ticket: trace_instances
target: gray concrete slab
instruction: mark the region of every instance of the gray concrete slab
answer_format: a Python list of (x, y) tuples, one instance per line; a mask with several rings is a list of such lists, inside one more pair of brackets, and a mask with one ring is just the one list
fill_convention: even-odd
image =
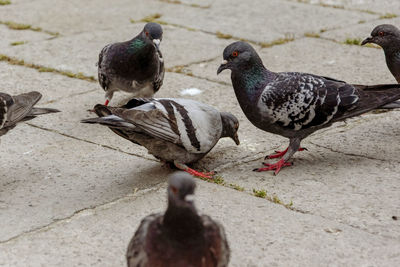
[(18, 94), (33, 90), (41, 92), (43, 96), (40, 103), (47, 103), (51, 104), (61, 99), (69, 98), (68, 97), (92, 91), (102, 91), (97, 83), (92, 83), (77, 79), (72, 79), (61, 75), (45, 72), (38, 72), (37, 70), (21, 66), (11, 65), (4, 62), (0, 62), (0, 69), (1, 91), (7, 92), (13, 94)]
[[(352, 83), (364, 84), (397, 83), (387, 68), (383, 54), (383, 50), (379, 49), (350, 45), (344, 45), (321, 39), (315, 38), (303, 38), (289, 43), (268, 48), (261, 49), (256, 46), (254, 47), (262, 59), (265, 66), (272, 71), (280, 72), (291, 71), (297, 71), (322, 75), (342, 80)], [(188, 67), (186, 71), (191, 71), (194, 75), (222, 82), (231, 83), (230, 78), (230, 71), (226, 71), (217, 76), (216, 71), (222, 60), (222, 51), (217, 59), (209, 62), (194, 64)]]
[(261, 42), (270, 42), (279, 38), (283, 38), (287, 35), (301, 36), (307, 32), (318, 31), (321, 29), (331, 29), (345, 25), (357, 23), (360, 20), (369, 20), (377, 18), (377, 15), (332, 8), (326, 8), (314, 5), (306, 5), (298, 3), (279, 0), (265, 1), (260, 0), (252, 1), (250, 7), (249, 2), (243, 1), (236, 1), (225, 0), (221, 1), (217, 1), (208, 9), (194, 9), (190, 12), (183, 13), (184, 6), (160, 13), (163, 15), (161, 19), (168, 22), (213, 32), (221, 32), (239, 37)]
[[(0, 151), (1, 155), (0, 192), (0, 243), (33, 229), (39, 228), (58, 220), (73, 215), (76, 211), (111, 201), (132, 192), (136, 188), (140, 189), (150, 187), (163, 181), (168, 169), (164, 168), (158, 163), (129, 155), (97, 145), (65, 137), (55, 133), (38, 129), (27, 125), (20, 125), (1, 138)], [(59, 113), (35, 119), (36, 123), (58, 120)]]
[[(309, 151), (296, 153), (293, 159), (294, 164), (292, 168), (283, 168), (277, 177), (270, 172), (258, 173), (250, 170), (262, 167), (263, 158), (237, 166), (227, 166), (222, 172), (226, 183), (233, 183), (243, 187), (250, 193), (253, 189), (266, 190), (268, 195), (272, 197), (275, 195), (285, 204), (293, 203), (293, 207), (332, 220), (350, 225), (368, 232), (399, 241), (400, 234), (398, 221), (393, 220), (391, 216), (397, 216), (399, 204), (398, 195), (399, 188), (398, 179), (400, 170), (396, 161), (384, 161), (349, 155), (342, 153), (333, 152), (329, 149), (319, 148), (310, 144), (320, 137), (316, 135), (302, 143)], [(282, 148), (287, 146), (283, 143)]]
[[(162, 47), (167, 66), (190, 64), (181, 70), (189, 75), (167, 72), (164, 83), (156, 97), (185, 97), (208, 103), (220, 109), (234, 113), (240, 120), (240, 147), (227, 138), (223, 140), (194, 168), (218, 171), (227, 184), (242, 186), (245, 192), (238, 192), (220, 185), (199, 181), (198, 207), (222, 222), (226, 227), (232, 250), (232, 266), (393, 266), (399, 261), (400, 235), (398, 220), (399, 212), (398, 121), (398, 112), (366, 115), (318, 132), (302, 142), (310, 151), (296, 153), (294, 157), (295, 166), (283, 169), (278, 176), (268, 173), (253, 173), (252, 169), (260, 166), (265, 155), (287, 145), (287, 140), (258, 130), (247, 121), (240, 108), (230, 84), (229, 72), (216, 76), (223, 49), (233, 39), (217, 39), (215, 31), (263, 42), (271, 41), (291, 33), (298, 40), (264, 49), (256, 47), (268, 68), (275, 71), (301, 71), (325, 75), (351, 82), (371, 84), (395, 82), (385, 64), (382, 50), (341, 44), (327, 40), (302, 37), (306, 33), (329, 29), (321, 37), (343, 41), (348, 37), (365, 38), (377, 23), (398, 23), (398, 19), (381, 20), (377, 14), (356, 11), (359, 1), (340, 1), (350, 10), (280, 0), (266, 1), (213, 1), (183, 0), (177, 4), (157, 0), (141, 1), (90, 1), (13, 0), (11, 5), (0, 7), (0, 20), (10, 20), (60, 32), (60, 36), (49, 41), (44, 33), (29, 31), (12, 31), (0, 25), (4, 37), (0, 42), (1, 52), (33, 63), (96, 76), (97, 53), (106, 43), (130, 38), (143, 27), (143, 23), (131, 24), (130, 19), (139, 20), (148, 15), (161, 13), (160, 20), (179, 25), (164, 25), (165, 34)], [(36, 118), (28, 124), (22, 124), (0, 139), (0, 266), (123, 266), (126, 246), (142, 216), (165, 208), (165, 179), (170, 170), (165, 168), (143, 149), (117, 136), (104, 127), (80, 124), (78, 120), (91, 116), (86, 110), (104, 100), (99, 84), (0, 62), (0, 91), (15, 93), (37, 90), (45, 94), (40, 105), (58, 108), (64, 112)], [(376, 13), (388, 12), (385, 6), (394, 7), (398, 1), (385, 0), (381, 3), (365, 0), (365, 9), (377, 6)], [(291, 205), (289, 209), (252, 195), (252, 189), (265, 189), (273, 201)], [(112, 105), (124, 103), (129, 96), (117, 92)], [(29, 42), (21, 46), (9, 47), (11, 40), (23, 40), (24, 36)], [(189, 95), (193, 88), (199, 90), (199, 94)], [(202, 8), (191, 4), (210, 5)], [(198, 28), (194, 32), (186, 27)]]
[[(349, 26), (342, 29), (333, 30), (328, 32), (321, 34), (321, 36), (339, 41), (340, 42), (344, 42), (348, 39), (355, 39), (362, 40), (369, 36), (373, 29), (377, 26), (381, 24), (392, 24), (400, 28), (400, 18), (393, 18), (391, 19), (382, 19), (370, 21)], [(393, 11), (400, 11), (398, 9)]]
[[(41, 42), (36, 42), (29, 45), (15, 46), (5, 46), (2, 53), (30, 62), (62, 70), (66, 70), (76, 72), (81, 72), (87, 75), (97, 77), (97, 69), (96, 65), (100, 51), (106, 45), (110, 43), (128, 40), (137, 35), (144, 28), (144, 23), (130, 23), (119, 31), (112, 30), (87, 32), (70, 36), (64, 36), (49, 40), (45, 40)], [(172, 26), (164, 25), (164, 35), (161, 47), (165, 61), (165, 67), (169, 67), (207, 60), (214, 57), (218, 56), (227, 44), (226, 40), (220, 39), (212, 35), (201, 32), (190, 31)]]
[(289, 1), (305, 2), (309, 2), (310, 4), (325, 5), (330, 5), (337, 8), (354, 9), (365, 11), (400, 14), (400, 2), (396, 1), (388, 0), (377, 1), (373, 0), (308, 0), (304, 1), (290, 0)]
[[(0, 24), (0, 34), (2, 37), (0, 41), (0, 45), (1, 53), (4, 53), (4, 49), (5, 50), (15, 45), (25, 45), (28, 43), (30, 43), (42, 40), (47, 39), (52, 36), (45, 33), (40, 32), (28, 31), (21, 31), (11, 30), (5, 25)], [(20, 42), (24, 42), (23, 44)]]
[(148, 0), (144, 1), (136, 0), (116, 0), (111, 3), (106, 0), (87, 0), (82, 7), (82, 2), (78, 0), (65, 1), (61, 0), (54, 1), (52, 0), (37, 0), (33, 1), (23, 1), (16, 5), (8, 5), (0, 7), (0, 17), (4, 20), (27, 23), (48, 30), (61, 33), (64, 35), (69, 35), (100, 30), (107, 30), (124, 28), (130, 24), (129, 20), (133, 17), (143, 17), (158, 12), (158, 10), (173, 8), (175, 7), (156, 0)]
[[(399, 259), (400, 244), (393, 240), (389, 240), (343, 224), (326, 220), (317, 216), (303, 214), (290, 211), (281, 206), (229, 189), (219, 187), (199, 180), (196, 201), (199, 210), (224, 223), (232, 251), (231, 266), (317, 266), (326, 265), (357, 266), (364, 265), (387, 266), (394, 265)], [(0, 244), (0, 263), (16, 266), (64, 266), (67, 262), (69, 266), (123, 266), (125, 262), (124, 256), (127, 245), (142, 217), (151, 212), (163, 211), (165, 204), (165, 185), (161, 188), (138, 193), (101, 207), (80, 212), (67, 221), (55, 224), (42, 230), (22, 236), (6, 244)]]

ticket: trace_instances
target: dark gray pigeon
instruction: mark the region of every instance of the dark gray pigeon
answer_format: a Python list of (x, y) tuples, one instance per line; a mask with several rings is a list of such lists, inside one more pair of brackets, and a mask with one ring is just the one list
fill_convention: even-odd
[(224, 60), (216, 73), (230, 68), (233, 87), (240, 106), (251, 123), (262, 130), (289, 138), (290, 142), (289, 147), (283, 151), (265, 158), (282, 158), (277, 163), (273, 164), (264, 163), (265, 168), (254, 169), (258, 171), (275, 170), (276, 175), (282, 167), (292, 165), (289, 160), (296, 151), (301, 150), (300, 145), (301, 140), (317, 130), (330, 126), (334, 122), (342, 121), (348, 118), (360, 115), (394, 101), (400, 98), (400, 84), (367, 86), (363, 85), (354, 85), (335, 79), (304, 73), (290, 72), (274, 73), (265, 68), (260, 58), (251, 45), (241, 41), (233, 43), (225, 48), (223, 55)]
[(207, 174), (202, 173), (189, 168), (186, 164), (196, 162), (205, 156), (216, 144), (221, 137), (230, 137), (234, 140), (236, 144), (239, 144), (237, 133), (239, 123), (236, 117), (229, 113), (225, 112), (221, 112), (210, 106), (193, 100), (173, 98), (145, 99), (140, 99), (134, 98), (121, 108), (115, 108), (97, 104), (94, 109), (99, 118), (95, 118), (82, 120), (83, 123), (98, 123), (109, 127), (116, 133), (126, 139), (145, 147), (149, 152), (157, 158), (168, 163), (172, 163), (178, 168), (188, 172), (193, 175), (208, 178), (212, 178)]
[(170, 176), (168, 188), (168, 207), (165, 213), (152, 214), (144, 218), (129, 244), (126, 255), (128, 267), (221, 267), (228, 266), (230, 251), (223, 226), (216, 222), (206, 215), (199, 215), (194, 205), (194, 193), (196, 184), (189, 174), (181, 172), (176, 172)]
[(369, 43), (373, 43), (378, 45), (382, 47), (384, 51), (387, 65), (390, 71), (399, 84), (400, 82), (400, 30), (394, 26), (389, 24), (381, 24), (383, 25), (376, 26), (371, 33), (371, 37), (366, 38), (362, 43), (362, 45)]
[(164, 76), (164, 64), (162, 55), (159, 46), (162, 39), (163, 30), (159, 24), (155, 23), (147, 23), (142, 32), (132, 39), (128, 41), (110, 44), (104, 47), (99, 55), (98, 68), (98, 79), (101, 86), (105, 91), (106, 102), (106, 106), (112, 98), (115, 91), (122, 90), (134, 94), (135, 97), (151, 97), (159, 90), (162, 85)]
[(42, 96), (39, 92), (33, 91), (28, 93), (12, 96), (8, 94), (0, 92), (0, 136), (4, 135), (10, 130), (15, 127), (17, 123), (35, 118), (36, 116), (44, 114), (51, 113), (59, 112), (59, 110), (47, 108), (37, 108), (33, 106), (41, 99)]

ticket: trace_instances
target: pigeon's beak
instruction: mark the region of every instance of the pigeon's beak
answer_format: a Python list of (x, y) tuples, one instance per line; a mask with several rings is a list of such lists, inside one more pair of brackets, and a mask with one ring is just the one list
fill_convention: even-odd
[(159, 40), (161, 39), (153, 39), (153, 42), (157, 48), (158, 50), (161, 41)]
[(237, 133), (235, 133), (235, 134), (232, 138), (236, 144), (236, 145), (240, 145), (240, 141)]
[(224, 70), (228, 68), (228, 62), (227, 60), (223, 60), (220, 66), (217, 71), (217, 75), (223, 71)]
[(361, 45), (364, 45), (368, 43), (374, 43), (374, 41), (373, 37), (370, 37), (366, 38), (366, 39), (362, 41)]

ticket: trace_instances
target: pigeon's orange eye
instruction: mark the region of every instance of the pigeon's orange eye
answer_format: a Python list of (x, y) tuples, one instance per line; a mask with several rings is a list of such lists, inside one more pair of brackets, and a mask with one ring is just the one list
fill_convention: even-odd
[(149, 32), (145, 31), (147, 32), (145, 32), (146, 36), (149, 36)]
[(380, 36), (381, 36), (381, 37), (385, 35), (383, 31), (381, 31), (377, 34)]
[(235, 50), (232, 54), (233, 57), (237, 57), (238, 56), (238, 52), (236, 51)]

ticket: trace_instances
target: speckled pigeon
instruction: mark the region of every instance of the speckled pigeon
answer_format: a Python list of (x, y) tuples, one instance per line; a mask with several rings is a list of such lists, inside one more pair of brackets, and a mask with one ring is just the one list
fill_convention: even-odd
[(221, 267), (228, 266), (230, 251), (223, 226), (216, 222), (206, 215), (199, 215), (193, 203), (196, 184), (189, 174), (181, 172), (176, 172), (170, 176), (168, 188), (168, 207), (165, 213), (152, 214), (144, 218), (129, 244), (126, 255), (127, 259), (128, 267)]
[(33, 91), (31, 92), (22, 94), (14, 96), (4, 93), (0, 93), (0, 136), (5, 134), (10, 130), (15, 127), (17, 123), (35, 118), (36, 116), (44, 114), (51, 113), (59, 112), (59, 110), (47, 108), (37, 108), (33, 106), (41, 99), (42, 96), (39, 92)]
[(107, 105), (112, 98), (115, 91), (121, 90), (131, 93), (136, 97), (151, 97), (159, 90), (162, 85), (164, 76), (164, 64), (162, 54), (159, 48), (162, 37), (163, 31), (160, 25), (156, 23), (147, 23), (144, 27), (143, 31), (129, 41), (110, 44), (104, 47), (99, 55), (98, 68), (98, 79), (101, 86), (105, 91), (106, 100), (105, 105)]
[(232, 82), (235, 93), (242, 110), (253, 125), (265, 131), (283, 136), (290, 139), (289, 147), (284, 151), (265, 157), (268, 158), (282, 158), (276, 164), (263, 163), (267, 167), (255, 169), (257, 171), (275, 170), (276, 175), (282, 167), (292, 165), (288, 161), (296, 151), (301, 150), (300, 145), (301, 140), (317, 130), (330, 126), (334, 122), (342, 121), (348, 118), (360, 115), (394, 101), (400, 98), (400, 84), (376, 85), (370, 86), (349, 84), (343, 81), (311, 74), (294, 72), (284, 72), (278, 73), (272, 72), (265, 68), (259, 56), (252, 46), (247, 43), (239, 41), (233, 43), (226, 47), (223, 53), (223, 62), (216, 73), (230, 68)]
[(197, 161), (204, 157), (216, 144), (221, 137), (231, 137), (238, 146), (239, 142), (237, 132), (239, 123), (236, 117), (229, 113), (225, 112), (221, 112), (210, 106), (193, 100), (174, 98), (144, 99), (134, 98), (121, 108), (115, 108), (97, 104), (94, 109), (99, 118), (86, 119), (81, 122), (86, 123), (96, 123), (108, 126), (117, 134), (127, 139), (148, 149), (148, 152), (164, 162), (172, 163), (178, 168), (197, 176), (210, 178), (210, 174), (198, 172), (185, 165)]
[(399, 84), (400, 82), (400, 30), (394, 26), (389, 24), (383, 24), (375, 27), (371, 33), (371, 37), (366, 38), (362, 43), (362, 45), (369, 43), (373, 43), (378, 45), (382, 47), (384, 51), (386, 59), (386, 63), (390, 71), (396, 79)]

